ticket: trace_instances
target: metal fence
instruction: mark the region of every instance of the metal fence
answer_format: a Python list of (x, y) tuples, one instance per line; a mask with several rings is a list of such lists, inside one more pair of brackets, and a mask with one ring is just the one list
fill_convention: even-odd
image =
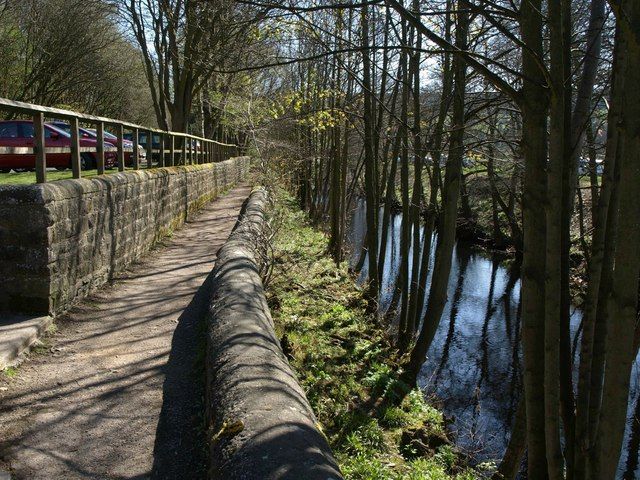
[[(35, 164), (36, 182), (41, 183), (46, 182), (47, 170), (47, 153), (60, 153), (60, 149), (66, 147), (47, 147), (45, 143), (45, 118), (59, 119), (69, 121), (71, 137), (70, 141), (71, 145), (66, 151), (71, 153), (71, 166), (73, 178), (81, 178), (81, 154), (85, 152), (95, 152), (97, 175), (105, 174), (105, 152), (112, 150), (117, 152), (117, 167), (120, 172), (125, 170), (125, 152), (131, 152), (131, 167), (136, 170), (140, 169), (140, 134), (146, 135), (146, 168), (219, 162), (238, 155), (238, 149), (236, 145), (222, 143), (194, 135), (151, 128), (113, 119), (83, 114), (67, 110), (47, 107), (0, 98), (0, 110), (31, 117), (33, 121), (34, 133), (34, 148), (30, 152), (30, 147), (14, 148), (15, 153), (35, 154)], [(80, 122), (96, 126), (96, 148), (80, 146)], [(118, 138), (116, 147), (105, 146), (105, 125), (116, 130), (112, 133)], [(124, 132), (130, 132), (133, 144), (131, 148), (124, 148)], [(159, 139), (158, 146), (154, 149), (154, 136)], [(153, 162), (154, 153), (158, 156), (157, 163)]]

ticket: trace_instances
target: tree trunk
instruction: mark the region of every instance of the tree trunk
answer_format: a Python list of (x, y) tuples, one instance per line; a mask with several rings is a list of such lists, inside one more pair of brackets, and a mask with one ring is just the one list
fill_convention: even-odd
[(526, 430), (526, 418), (525, 401), (522, 397), (519, 402), (511, 431), (511, 436), (505, 453), (496, 472), (492, 475), (492, 480), (514, 480), (519, 472), (523, 456), (527, 445)]
[(560, 437), (560, 374), (561, 278), (563, 274), (561, 258), (562, 252), (562, 236), (564, 232), (562, 221), (563, 170), (565, 139), (565, 50), (563, 28), (563, 10), (561, 2), (549, 2), (549, 9), (551, 98), (550, 107), (550, 139), (547, 184), (546, 223), (546, 268), (545, 287), (544, 360), (545, 435), (546, 455), (548, 470), (548, 479), (553, 480), (560, 480), (564, 478), (564, 467)]
[(606, 358), (602, 405), (599, 423), (594, 468), (594, 478), (613, 478), (617, 467), (622, 445), (628, 401), (631, 368), (635, 353), (634, 338), (637, 310), (640, 267), (640, 204), (637, 200), (637, 193), (640, 186), (640, 97), (632, 86), (640, 85), (640, 46), (634, 37), (631, 27), (640, 24), (640, 3), (628, 0), (619, 2), (625, 18), (616, 18), (620, 27), (619, 48), (625, 52), (624, 61), (618, 65), (614, 75), (623, 75), (625, 88), (621, 91), (623, 108), (620, 123), (608, 127), (620, 129), (619, 155), (621, 180), (618, 228), (618, 238), (625, 240), (619, 242), (616, 249), (612, 288), (608, 306), (609, 314), (609, 324), (607, 330)]
[[(420, 95), (421, 91), (420, 72), (420, 50), (422, 46), (422, 36), (414, 33), (416, 37), (416, 51), (411, 55), (410, 74), (413, 78), (413, 127), (412, 131), (414, 151), (414, 179), (410, 213), (413, 236), (410, 300), (407, 316), (407, 329), (408, 335), (412, 340), (417, 326), (417, 310), (422, 306), (418, 305), (419, 297), (420, 266), (421, 238), (421, 202), (423, 195), (422, 172), (424, 157), (422, 145), (421, 120), (421, 108)], [(418, 0), (413, 0), (413, 9), (415, 14), (419, 15), (420, 6)]]
[(377, 301), (379, 288), (377, 264), (378, 234), (378, 202), (376, 168), (376, 159), (374, 155), (373, 134), (373, 100), (371, 78), (371, 67), (369, 45), (369, 9), (366, 5), (361, 10), (362, 42), (363, 76), (364, 118), (365, 191), (366, 201), (368, 268), (368, 284), (367, 293), (370, 303), (370, 309), (377, 309)]
[(547, 474), (545, 430), (544, 366), (545, 336), (545, 267), (546, 221), (544, 208), (546, 195), (547, 131), (548, 95), (545, 85), (546, 80), (540, 66), (543, 56), (541, 0), (522, 2), (520, 13), (521, 37), (526, 47), (522, 49), (524, 74), (522, 109), (523, 133), (522, 145), (525, 164), (525, 175), (523, 191), (523, 260), (521, 286), (522, 312), (522, 335), (524, 359), (524, 384), (527, 418), (528, 464), (528, 477), (534, 479), (545, 479)]
[[(402, 71), (402, 93), (400, 121), (401, 143), (401, 184), (402, 206), (401, 240), (400, 247), (401, 260), (399, 273), (400, 303), (399, 338), (399, 351), (406, 351), (410, 343), (412, 334), (408, 329), (409, 276), (411, 219), (410, 214), (409, 179), (409, 160), (408, 129), (407, 125), (408, 119), (408, 108), (411, 80), (408, 73), (408, 55), (404, 49), (400, 59)], [(407, 30), (406, 21), (402, 20), (402, 43), (407, 46)]]
[[(444, 182), (441, 220), (433, 276), (429, 296), (429, 303), (418, 339), (411, 353), (407, 374), (410, 384), (416, 385), (418, 375), (434, 336), (447, 299), (447, 290), (455, 238), (458, 205), (464, 150), (464, 116), (466, 77), (466, 61), (461, 55), (456, 55), (453, 62), (454, 77), (453, 110), (452, 119), (453, 125)], [(469, 25), (469, 11), (459, 8), (456, 20), (456, 47), (466, 51)]]
[[(592, 398), (592, 376), (595, 340), (604, 341), (602, 329), (596, 338), (596, 328), (599, 310), (603, 311), (603, 305), (599, 305), (603, 283), (602, 279), (610, 277), (609, 266), (611, 262), (605, 259), (611, 257), (611, 253), (607, 254), (607, 244), (611, 245), (613, 234), (612, 223), (617, 215), (616, 208), (611, 207), (613, 192), (618, 190), (615, 171), (619, 169), (619, 163), (616, 167), (618, 136), (618, 130), (613, 128), (608, 130), (607, 149), (601, 190), (598, 196), (598, 203), (593, 216), (593, 229), (590, 258), (588, 268), (588, 282), (583, 313), (583, 327), (581, 340), (579, 372), (577, 389), (574, 478), (578, 480), (586, 479), (588, 454), (591, 449), (590, 430), (592, 410), (600, 408), (599, 399)], [(612, 90), (608, 123), (615, 126), (619, 120), (621, 96), (616, 93), (623, 88), (623, 77), (619, 75), (614, 78)], [(618, 63), (619, 47), (614, 53), (614, 70)], [(605, 286), (609, 283), (604, 281)]]

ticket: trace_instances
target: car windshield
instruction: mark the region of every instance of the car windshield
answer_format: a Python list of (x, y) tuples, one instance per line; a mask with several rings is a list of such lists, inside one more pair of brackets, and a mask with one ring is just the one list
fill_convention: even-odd
[[(60, 131), (64, 132), (67, 136), (71, 137), (71, 127), (68, 123), (62, 122), (54, 122), (47, 124), (50, 126)], [(85, 134), (93, 138), (97, 138), (97, 133), (96, 129), (83, 128), (79, 128), (79, 131), (81, 134)], [(117, 140), (117, 137), (111, 133), (107, 131), (104, 132), (105, 139), (110, 140)]]
[(71, 130), (71, 128), (69, 124), (60, 122), (56, 122), (52, 123), (48, 123), (47, 125), (70, 136)]
[[(61, 135), (62, 136), (70, 138), (71, 137), (70, 133), (63, 129), (57, 124), (46, 124), (47, 128)], [(33, 124), (29, 123), (30, 124), (25, 124), (26, 127), (28, 125), (33, 131)], [(69, 130), (70, 132), (70, 128), (69, 126)]]
[[(71, 127), (68, 123), (62, 122), (53, 122), (45, 124), (50, 128), (63, 136), (71, 138)], [(82, 128), (78, 128), (80, 133), (86, 132), (87, 130)]]
[[(111, 133), (107, 131), (104, 131), (104, 137), (109, 140), (117, 140), (117, 137)], [(88, 132), (89, 132), (91, 136), (96, 137), (97, 137), (97, 133), (96, 129), (84, 129)]]
[[(71, 134), (61, 128), (59, 124), (46, 123), (45, 126), (45, 132), (44, 130), (45, 137), (50, 138), (52, 133), (56, 133), (62, 137), (71, 138)], [(33, 122), (26, 122), (22, 124), (22, 134), (27, 138), (33, 138), (35, 134), (33, 128)]]

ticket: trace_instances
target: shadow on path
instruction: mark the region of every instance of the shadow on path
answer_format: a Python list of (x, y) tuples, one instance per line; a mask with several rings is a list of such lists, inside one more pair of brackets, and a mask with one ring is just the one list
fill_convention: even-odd
[(163, 401), (156, 434), (153, 466), (151, 478), (155, 480), (184, 479), (188, 478), (195, 480), (206, 478), (207, 462), (206, 439), (204, 411), (205, 379), (204, 362), (206, 326), (205, 317), (209, 304), (213, 277), (211, 272), (178, 320), (177, 326), (173, 336), (169, 360), (164, 368)]

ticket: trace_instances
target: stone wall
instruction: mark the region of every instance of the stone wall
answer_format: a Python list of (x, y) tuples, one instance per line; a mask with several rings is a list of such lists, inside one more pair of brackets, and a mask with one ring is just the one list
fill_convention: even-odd
[(305, 395), (281, 348), (267, 303), (260, 273), (268, 256), (264, 255), (267, 239), (265, 235), (267, 196), (265, 189), (256, 189), (245, 203), (233, 232), (219, 252), (212, 278), (211, 304), (207, 318), (206, 391), (208, 429), (210, 433), (209, 480), (341, 480), (342, 476), (325, 437), (318, 427), (317, 421)]
[(72, 303), (106, 282), (146, 252), (158, 240), (183, 224), (189, 215), (244, 178), (248, 171), (250, 162), (249, 157), (240, 157), (220, 163), (123, 172), (87, 179), (58, 181), (40, 185), (16, 186), (0, 186), (0, 312), (56, 314), (68, 308)]

